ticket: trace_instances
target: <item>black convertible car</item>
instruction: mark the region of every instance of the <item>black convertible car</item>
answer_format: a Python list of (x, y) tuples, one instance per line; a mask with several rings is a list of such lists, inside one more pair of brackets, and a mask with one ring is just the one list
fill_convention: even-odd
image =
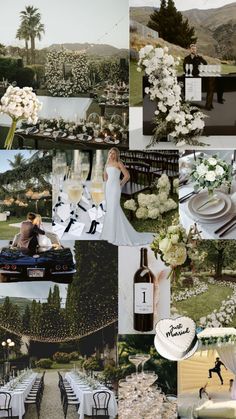
[(17, 247), (17, 242), (19, 235), (14, 238), (13, 243), (6, 247), (2, 248), (0, 254), (0, 275), (3, 282), (7, 282), (41, 280), (51, 281), (65, 283), (70, 283), (76, 270), (75, 262), (70, 248), (64, 248), (60, 243), (56, 235), (52, 233), (46, 233), (53, 245), (50, 249), (38, 248), (37, 252), (32, 256), (23, 250)]

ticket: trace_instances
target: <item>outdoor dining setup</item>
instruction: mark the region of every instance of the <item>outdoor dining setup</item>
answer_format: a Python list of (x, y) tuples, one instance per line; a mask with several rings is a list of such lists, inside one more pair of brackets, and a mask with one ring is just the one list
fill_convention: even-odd
[(4, 385), (0, 387), (0, 417), (17, 417), (21, 419), (23, 418), (29, 407), (31, 405), (35, 408), (39, 418), (40, 412), (40, 407), (43, 395), (44, 387), (44, 377), (45, 373), (41, 374), (36, 373), (29, 369), (24, 369), (26, 370), (18, 371), (16, 376), (10, 377), (9, 381), (4, 383)]
[(117, 413), (117, 401), (113, 391), (106, 387), (106, 385), (95, 378), (89, 377), (81, 371), (73, 370), (74, 371), (67, 372), (64, 378), (58, 371), (59, 381), (59, 386), (65, 418), (66, 418), (69, 405), (74, 406), (78, 412), (80, 419), (84, 419), (85, 416), (90, 416), (93, 418), (98, 417), (101, 415), (112, 419), (116, 417)]

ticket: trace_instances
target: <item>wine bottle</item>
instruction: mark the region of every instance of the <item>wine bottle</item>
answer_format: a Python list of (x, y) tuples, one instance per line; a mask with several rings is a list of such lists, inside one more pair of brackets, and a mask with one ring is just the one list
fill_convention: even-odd
[(134, 276), (133, 303), (134, 301), (134, 329), (137, 331), (144, 332), (153, 331), (153, 322), (154, 300), (154, 275), (148, 267), (147, 248), (140, 248), (140, 268), (136, 272)]

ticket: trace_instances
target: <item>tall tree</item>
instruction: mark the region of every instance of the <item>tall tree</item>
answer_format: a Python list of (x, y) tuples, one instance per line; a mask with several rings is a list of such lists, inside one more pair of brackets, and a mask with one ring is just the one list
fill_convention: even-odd
[(17, 31), (16, 36), (16, 38), (20, 40), (24, 40), (25, 42), (26, 59), (26, 63), (29, 64), (29, 48), (30, 34), (29, 29), (25, 22), (22, 22), (20, 26)]
[(26, 164), (26, 159), (25, 159), (23, 154), (22, 153), (18, 153), (14, 155), (14, 160), (12, 160), (8, 159), (9, 164), (12, 169), (16, 169), (21, 168)]
[(161, 5), (159, 10), (155, 10), (150, 16), (150, 21), (149, 19), (148, 25), (151, 29), (156, 30), (159, 34), (160, 37), (169, 42), (180, 46), (186, 49), (192, 42), (196, 42), (197, 38), (196, 39), (194, 27), (190, 27), (188, 20), (183, 18), (182, 13), (176, 9), (174, 1), (170, 0), (166, 3), (166, 0), (162, 0)]
[(45, 32), (45, 28), (43, 24), (41, 22), (41, 15), (38, 8), (36, 8), (33, 6), (26, 6), (24, 10), (20, 12), (21, 20), (21, 25), (24, 29), (28, 37), (29, 35), (31, 50), (31, 63), (34, 64), (35, 62), (35, 42), (36, 38), (40, 40), (42, 36)]

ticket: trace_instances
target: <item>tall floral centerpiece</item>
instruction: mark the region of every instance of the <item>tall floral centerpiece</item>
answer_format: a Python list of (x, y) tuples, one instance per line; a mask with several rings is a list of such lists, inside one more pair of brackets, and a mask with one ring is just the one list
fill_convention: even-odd
[(5, 94), (1, 99), (0, 104), (0, 112), (8, 115), (12, 119), (12, 123), (5, 141), (4, 148), (11, 149), (18, 120), (26, 120), (30, 124), (36, 124), (38, 119), (38, 113), (42, 106), (42, 105), (37, 98), (36, 94), (33, 92), (31, 87), (27, 87), (21, 88), (17, 87), (9, 86)]
[(157, 107), (154, 120), (155, 126), (153, 137), (149, 146), (152, 146), (160, 141), (163, 136), (171, 136), (177, 146), (182, 146), (186, 144), (195, 145), (205, 145), (198, 141), (197, 137), (200, 136), (205, 125), (204, 120), (206, 116), (196, 107), (184, 102), (181, 96), (181, 88), (177, 80), (176, 67), (180, 62), (168, 53), (168, 48), (155, 48), (151, 45), (147, 45), (139, 51), (138, 71), (144, 70), (151, 87), (145, 87), (145, 92), (150, 95), (150, 99), (157, 102)]
[(193, 167), (191, 175), (192, 179), (195, 184), (195, 189), (198, 190), (206, 188), (208, 191), (209, 196), (213, 195), (215, 189), (219, 188), (223, 185), (229, 188), (231, 184), (232, 180), (232, 166), (225, 161), (221, 159), (216, 155), (209, 157), (199, 157)]

